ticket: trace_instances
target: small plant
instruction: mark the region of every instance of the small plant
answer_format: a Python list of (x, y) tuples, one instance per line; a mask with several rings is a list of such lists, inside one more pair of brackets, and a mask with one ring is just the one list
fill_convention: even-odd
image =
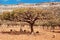
[(10, 29), (10, 33), (11, 32), (14, 30)]
[(36, 33), (39, 33), (39, 31), (36, 31)]
[(26, 30), (23, 31), (26, 32)]

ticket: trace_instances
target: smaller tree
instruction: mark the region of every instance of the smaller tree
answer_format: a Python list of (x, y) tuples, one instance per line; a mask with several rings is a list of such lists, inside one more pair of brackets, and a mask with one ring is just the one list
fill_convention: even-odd
[(11, 19), (10, 18), (10, 12), (6, 11), (7, 12), (3, 12), (2, 17), (2, 19), (7, 20)]
[(54, 33), (54, 30), (57, 24), (55, 24), (57, 23), (53, 21), (49, 21), (49, 23), (51, 27), (51, 28), (53, 31)]
[(45, 27), (47, 27), (47, 30), (49, 28), (49, 24), (47, 23), (43, 23), (42, 25), (44, 30)]

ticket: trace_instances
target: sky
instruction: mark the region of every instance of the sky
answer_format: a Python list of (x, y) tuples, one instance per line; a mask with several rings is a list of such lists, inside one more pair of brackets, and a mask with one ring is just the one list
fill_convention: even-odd
[(60, 0), (0, 0), (0, 4), (14, 4), (25, 3), (36, 3), (47, 2), (60, 2)]

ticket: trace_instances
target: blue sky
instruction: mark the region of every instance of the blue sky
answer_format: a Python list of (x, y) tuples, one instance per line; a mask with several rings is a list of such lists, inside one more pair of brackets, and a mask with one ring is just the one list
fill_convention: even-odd
[(0, 4), (14, 4), (25, 3), (35, 3), (46, 2), (60, 2), (60, 0), (0, 0)]

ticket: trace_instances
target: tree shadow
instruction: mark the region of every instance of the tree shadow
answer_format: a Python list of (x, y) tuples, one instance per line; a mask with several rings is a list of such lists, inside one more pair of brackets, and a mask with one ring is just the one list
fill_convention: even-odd
[(50, 31), (56, 33), (60, 33), (60, 31)]
[(15, 35), (35, 35), (34, 36), (39, 35), (38, 31), (37, 33), (32, 32), (34, 33), (30, 34), (32, 33), (29, 31), (25, 32), (27, 31), (11, 31), (5, 32), (3, 31), (0, 33), (4, 34)]
[(5, 32), (3, 31), (0, 33), (5, 34), (16, 35), (28, 34), (28, 35), (31, 34), (28, 30), (28, 32), (22, 31), (11, 31)]
[(24, 32), (21, 28), (20, 31), (18, 31), (14, 30), (14, 32), (11, 28), (10, 31), (3, 31), (0, 33), (5, 34), (15, 35), (26, 34), (31, 34), (31, 32), (29, 31), (24, 30)]
[(35, 34), (35, 32), (31, 33), (30, 31), (20, 29), (20, 31), (13, 30), (15, 31), (12, 30), (14, 29), (10, 29), (10, 31), (3, 31), (0, 33), (4, 34), (15, 35), (23, 35), (24, 34), (29, 35), (33, 34), (34, 35), (39, 34), (39, 32), (38, 30)]

